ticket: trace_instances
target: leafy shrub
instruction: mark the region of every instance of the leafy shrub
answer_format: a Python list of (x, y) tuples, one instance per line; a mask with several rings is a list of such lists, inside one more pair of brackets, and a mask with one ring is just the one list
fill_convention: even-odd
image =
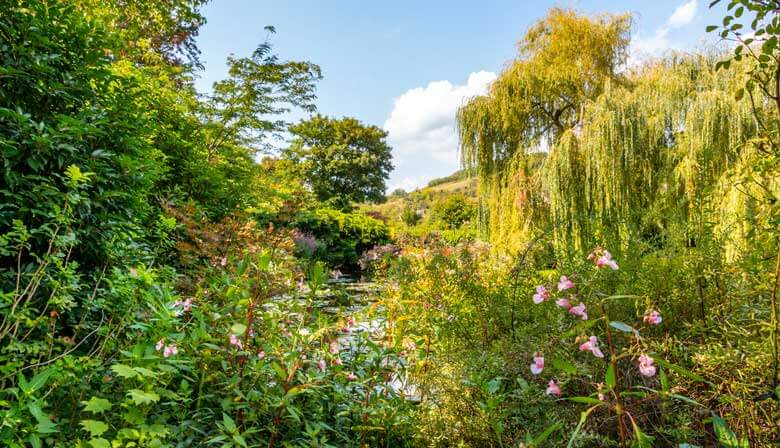
[(328, 208), (318, 208), (314, 210), (301, 212), (292, 224), (293, 227), (311, 235), (317, 240), (319, 246), (314, 256), (334, 266), (355, 267), (363, 252), (377, 245), (386, 244), (389, 240), (389, 229), (383, 222), (359, 213), (348, 213)]

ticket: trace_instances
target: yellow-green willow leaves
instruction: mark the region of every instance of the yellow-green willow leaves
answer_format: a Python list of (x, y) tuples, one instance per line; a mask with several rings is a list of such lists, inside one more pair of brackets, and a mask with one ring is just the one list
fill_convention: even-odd
[[(703, 239), (730, 241), (722, 247), (731, 255), (743, 248), (759, 205), (779, 196), (776, 184), (765, 172), (749, 174), (761, 155), (745, 147), (760, 131), (756, 117), (773, 118), (762, 109), (765, 102), (759, 102), (756, 111), (747, 98), (735, 99), (735, 72), (716, 72), (712, 56), (673, 54), (616, 75), (615, 66), (604, 64), (583, 69), (594, 49), (612, 48), (613, 62), (621, 53), (620, 17), (589, 19), (555, 11), (527, 35), (520, 45), (522, 58), (508, 65), (485, 96), (474, 98), (458, 111), (463, 165), (476, 169), (481, 184), (483, 228), (492, 240), (510, 249), (519, 247), (530, 235), (551, 232), (558, 255), (581, 253), (596, 244), (607, 244), (616, 250), (628, 250), (634, 242), (659, 238), (693, 246)], [(560, 20), (589, 24), (614, 40), (598, 39), (582, 42), (583, 58), (562, 42), (578, 36), (556, 35), (565, 29)], [(542, 71), (533, 70), (538, 61), (554, 62), (548, 53), (552, 45), (532, 45), (540, 32), (557, 45), (560, 66)], [(561, 98), (576, 99), (576, 107), (567, 107)], [(533, 164), (527, 157), (546, 144), (547, 150), (534, 155)], [(581, 71), (580, 85), (575, 82), (573, 72)], [(599, 71), (600, 76), (585, 76)]]

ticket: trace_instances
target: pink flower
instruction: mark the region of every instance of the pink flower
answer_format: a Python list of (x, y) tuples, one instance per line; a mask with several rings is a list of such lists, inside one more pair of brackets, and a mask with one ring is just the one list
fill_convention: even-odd
[(565, 309), (569, 310), (572, 306), (570, 302), (567, 298), (559, 298), (556, 302), (557, 305)]
[(638, 366), (641, 374), (647, 377), (651, 377), (655, 375), (656, 371), (656, 367), (654, 364), (654, 360), (652, 357), (645, 355), (640, 355), (639, 360), (639, 364)]
[(657, 325), (661, 323), (662, 322), (662, 318), (660, 314), (657, 310), (652, 310), (652, 311), (644, 316), (643, 320), (647, 323), (653, 325)]
[(179, 316), (185, 312), (189, 312), (190, 311), (192, 306), (193, 300), (192, 298), (187, 298), (187, 299), (183, 301), (179, 300), (175, 301), (173, 305), (174, 308), (178, 308), (181, 307), (181, 310), (177, 310), (175, 315)]
[(613, 270), (618, 270), (618, 265), (612, 258), (610, 252), (605, 250), (601, 256), (596, 261), (596, 266), (599, 268), (606, 266), (610, 267)]
[(166, 358), (177, 354), (178, 351), (176, 346), (174, 345), (166, 345), (164, 349), (163, 353)]
[(225, 267), (227, 263), (227, 257), (222, 257), (220, 261), (220, 266)]
[(560, 291), (564, 291), (565, 290), (574, 288), (575, 286), (574, 282), (573, 282), (565, 276), (561, 276), (557, 287), (559, 292)]
[(539, 375), (542, 371), (544, 368), (544, 357), (538, 356), (533, 357), (533, 362), (530, 367), (531, 371), (533, 375)]
[(598, 393), (598, 399), (601, 401), (606, 401), (606, 396), (602, 393)]
[(336, 341), (334, 341), (330, 343), (330, 347), (329, 350), (331, 354), (338, 354), (340, 351), (340, 347), (338, 342)]
[(259, 351), (257, 355), (260, 360), (264, 359), (266, 357), (266, 353), (263, 351)]
[(355, 325), (355, 321), (354, 317), (350, 316), (347, 321), (347, 325), (350, 326), (350, 327)]
[(573, 315), (581, 317), (582, 320), (587, 320), (588, 318), (587, 311), (586, 307), (584, 303), (580, 302), (579, 305), (570, 307), (568, 311)]
[(545, 287), (541, 285), (536, 287), (536, 295), (535, 293), (533, 297), (533, 301), (536, 305), (537, 304), (541, 303), (549, 298), (549, 293)]
[(318, 361), (318, 367), (320, 371), (325, 372), (327, 368), (326, 360), (322, 359)]
[(551, 379), (548, 384), (548, 386), (546, 389), (546, 394), (554, 396), (560, 396), (561, 394), (561, 390), (554, 380)]
[(598, 340), (596, 336), (590, 336), (588, 340), (579, 346), (580, 351), (590, 351), (594, 356), (599, 358), (603, 358), (604, 356), (598, 345)]
[(230, 345), (235, 347), (239, 349), (243, 349), (243, 344), (241, 340), (234, 334), (230, 333), (229, 341)]
[(334, 365), (342, 365), (343, 363), (343, 362), (340, 358), (336, 358), (333, 362)]
[(162, 350), (165, 344), (164, 341), (164, 339), (160, 339), (156, 344), (155, 347), (157, 351), (158, 351)]
[(354, 381), (358, 378), (353, 372), (349, 372), (349, 373), (346, 378), (347, 378), (348, 381)]

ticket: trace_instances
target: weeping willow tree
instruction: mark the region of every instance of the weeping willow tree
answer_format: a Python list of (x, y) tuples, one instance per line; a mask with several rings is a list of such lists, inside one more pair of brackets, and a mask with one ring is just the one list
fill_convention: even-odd
[(755, 111), (749, 101), (735, 98), (736, 85), (732, 74), (714, 71), (714, 56), (673, 55), (629, 71), (617, 72), (625, 57), (629, 19), (625, 16), (583, 17), (557, 9), (531, 29), (520, 44), (520, 57), (504, 70), (485, 96), (474, 98), (459, 110), (458, 119), (463, 164), (479, 173), (484, 227), (490, 239), (512, 249), (535, 233), (551, 231), (558, 256), (580, 254), (599, 242), (617, 250), (628, 250), (632, 244), (663, 244), (658, 239), (676, 239), (679, 244), (694, 245), (715, 232), (735, 246), (750, 234), (724, 223), (744, 219), (751, 201), (734, 181), (737, 164), (747, 167), (752, 159), (741, 152), (758, 131)]

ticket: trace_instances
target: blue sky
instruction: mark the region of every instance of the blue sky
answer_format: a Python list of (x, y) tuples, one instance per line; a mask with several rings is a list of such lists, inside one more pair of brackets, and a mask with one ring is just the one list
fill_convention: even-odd
[(197, 82), (199, 91), (207, 91), (213, 82), (224, 77), (226, 72), (225, 60), (228, 55), (247, 56), (266, 38), (265, 25), (274, 25), (278, 31), (271, 39), (277, 53), (282, 59), (307, 60), (321, 65), (325, 79), (318, 86), (318, 108), (320, 113), (332, 116), (352, 116), (388, 130), (396, 167), (388, 183), (388, 188), (402, 187), (408, 190), (455, 171), (459, 166), (454, 121), (455, 110), (466, 98), (480, 93), (515, 54), (515, 45), (528, 27), (554, 6), (567, 7), (589, 14), (605, 12), (630, 12), (634, 14), (632, 34), (632, 57), (636, 60), (661, 54), (668, 49), (695, 49), (714, 39), (703, 31), (707, 24), (716, 23), (724, 11), (707, 9), (709, 0), (608, 1), (604, 0), (532, 1), (405, 1), (379, 2), (343, 0), (317, 1), (213, 0), (204, 10), (208, 23), (202, 28), (198, 41), (206, 68)]

